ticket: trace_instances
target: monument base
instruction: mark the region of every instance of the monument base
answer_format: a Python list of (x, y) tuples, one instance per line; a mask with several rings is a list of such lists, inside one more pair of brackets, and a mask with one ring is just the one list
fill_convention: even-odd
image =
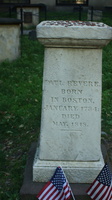
[[(34, 200), (38, 199), (36, 197), (37, 195), (44, 186), (45, 186), (46, 182), (33, 182), (32, 171), (33, 167), (32, 169), (35, 153), (37, 145), (37, 143), (32, 143), (29, 153), (27, 163), (25, 168), (24, 177), (23, 183), (20, 191), (20, 199), (23, 200)], [(70, 184), (73, 194), (75, 194), (75, 199), (78, 200), (82, 200), (86, 199), (87, 200), (91, 200), (91, 199), (86, 193), (87, 189), (89, 188), (90, 184)], [(52, 174), (51, 175), (52, 177)]]
[(58, 166), (62, 166), (63, 169), (65, 173), (69, 183), (92, 183), (94, 179), (95, 179), (103, 167), (104, 165), (104, 161), (102, 155), (101, 156), (99, 161), (91, 161), (87, 162), (77, 161), (54, 161), (40, 160), (38, 156), (38, 148), (36, 152), (33, 167), (33, 181), (36, 182), (45, 182), (49, 181), (52, 176), (53, 175), (55, 170)]
[[(37, 143), (32, 143), (29, 153), (27, 163), (25, 168), (24, 177), (23, 183), (21, 188), (20, 193), (21, 200), (36, 200), (36, 197), (40, 190), (43, 188), (46, 183), (44, 182), (33, 182), (32, 171), (33, 167), (32, 169), (35, 153), (37, 145)], [(79, 184), (81, 183), (70, 183), (71, 188), (76, 200), (84, 200), (84, 199), (88, 200), (92, 199), (86, 194), (87, 189), (89, 188), (90, 184), (85, 183)], [(105, 162), (107, 162), (109, 165), (109, 161), (107, 153), (106, 148), (103, 144), (102, 147), (102, 151)], [(81, 176), (81, 172), (80, 171), (79, 177)], [(50, 177), (50, 179), (52, 175), (51, 173)]]

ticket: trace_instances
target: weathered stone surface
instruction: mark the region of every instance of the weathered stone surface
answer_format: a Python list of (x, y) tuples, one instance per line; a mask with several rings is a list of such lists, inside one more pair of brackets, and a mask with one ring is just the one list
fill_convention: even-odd
[(100, 142), (101, 144), (101, 97), (102, 79), (101, 81), (102, 73), (102, 46), (107, 44), (112, 39), (112, 29), (106, 25), (101, 23), (91, 22), (57, 21), (49, 21), (40, 23), (37, 27), (37, 38), (46, 46), (45, 51), (44, 64), (43, 87), (42, 114), (40, 136), (40, 145), (35, 157), (33, 168), (33, 180), (36, 181), (44, 182), (49, 179), (51, 174), (58, 165), (62, 166), (70, 183), (91, 183), (95, 178), (103, 167), (104, 163), (102, 156)]
[(5, 19), (1, 18), (0, 21), (0, 61), (4, 61), (5, 59), (12, 60), (16, 59), (17, 58), (20, 56), (20, 25), (21, 21), (20, 20), (10, 19), (5, 18), (7, 19)]
[(41, 22), (37, 27), (37, 34), (38, 40), (46, 46), (51, 47), (72, 47), (74, 46), (78, 48), (101, 48), (106, 45), (108, 44), (108, 43), (112, 38), (112, 28), (102, 23), (94, 22), (86, 22), (68, 21), (43, 21), (45, 22)]
[(101, 110), (101, 68), (98, 66), (101, 66), (101, 58), (102, 54), (100, 49), (96, 50), (89, 50), (75, 49), (47, 48), (45, 54), (45, 63), (44, 67), (45, 71), (43, 79), (43, 103), (42, 110), (41, 133), (40, 156), (39, 156), (41, 160), (49, 160), (90, 161), (97, 161), (101, 158), (100, 147), (100, 136), (101, 124), (100, 120)]
[(36, 155), (33, 167), (33, 181), (40, 182), (45, 182), (51, 178), (51, 174), (53, 174), (57, 166), (62, 166), (67, 178), (70, 183), (91, 183), (96, 177), (99, 173), (104, 164), (103, 159), (101, 156), (100, 161), (89, 162), (73, 161), (53, 161), (43, 160), (39, 159), (38, 154), (37, 152)]

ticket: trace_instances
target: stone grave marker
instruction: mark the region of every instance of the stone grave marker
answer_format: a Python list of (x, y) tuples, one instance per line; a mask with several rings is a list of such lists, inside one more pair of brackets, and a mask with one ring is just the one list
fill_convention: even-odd
[(104, 165), (101, 149), (101, 104), (102, 82), (102, 48), (109, 43), (112, 38), (112, 29), (108, 26), (102, 23), (90, 22), (60, 21), (43, 21), (37, 27), (37, 38), (45, 47), (44, 65), (43, 86), (42, 114), (41, 119), (40, 142), (35, 157), (33, 167), (33, 181), (42, 182), (47, 182), (51, 177), (56, 167), (60, 165), (62, 166), (70, 183), (91, 183), (96, 177)]
[[(23, 26), (29, 28), (27, 27), (36, 26), (39, 22), (39, 9), (38, 5), (34, 4), (29, 4), (31, 5), (25, 4), (23, 5), (22, 6), (22, 12)], [(21, 19), (21, 5), (17, 5), (16, 8), (17, 6), (17, 18), (20, 19)]]
[(11, 61), (17, 59), (20, 55), (20, 30), (21, 20), (12, 18), (0, 18), (0, 62), (1, 62), (7, 59)]

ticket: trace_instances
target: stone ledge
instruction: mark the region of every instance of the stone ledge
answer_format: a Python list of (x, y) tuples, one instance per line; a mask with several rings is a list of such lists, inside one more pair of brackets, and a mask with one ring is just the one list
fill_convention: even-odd
[(78, 39), (66, 38), (62, 40), (60, 39), (62, 38), (55, 39), (57, 38), (51, 38), (53, 39), (48, 38), (46, 39), (42, 38), (38, 38), (38, 39), (41, 43), (47, 47), (56, 48), (62, 48), (60, 47), (69, 48), (85, 49), (101, 49), (111, 41), (109, 40), (99, 40), (101, 39), (97, 40), (93, 39), (92, 40), (86, 39)]
[(37, 33), (37, 37), (40, 42), (44, 45), (48, 47), (65, 47), (84, 48), (102, 48), (103, 46), (107, 45), (112, 38), (112, 28), (106, 25), (106, 24), (94, 22), (84, 22), (78, 21), (80, 22), (74, 21), (44, 21), (37, 25), (36, 29)]
[[(40, 160), (39, 157), (39, 150), (38, 147), (35, 156), (33, 167), (33, 181), (36, 182), (39, 180), (39, 182), (45, 182), (51, 178), (51, 174), (53, 174), (57, 166), (62, 166), (67, 178), (70, 184), (71, 183), (91, 183), (96, 177), (104, 166), (104, 161), (101, 153), (100, 158), (100, 160), (94, 161), (84, 161), (86, 162), (76, 161), (74, 162), (69, 160), (65, 161), (59, 161), (61, 160), (55, 161), (56, 160), (51, 161), (47, 160)], [(91, 177), (90, 175), (91, 173)]]
[(102, 23), (92, 22), (84, 22), (78, 21), (80, 22), (74, 21), (44, 21), (39, 24), (38, 24), (36, 28), (37, 30), (37, 38), (42, 38), (47, 39), (51, 38), (55, 39), (62, 38), (82, 39), (99, 40), (111, 40), (112, 36), (112, 28), (107, 25)]
[[(24, 174), (24, 179), (23, 184), (21, 188), (20, 193), (21, 200), (36, 200), (36, 196), (43, 187), (44, 187), (45, 183), (35, 182), (31, 181), (33, 180), (32, 169), (36, 149), (37, 145), (37, 143), (32, 143), (29, 153), (27, 162)], [(70, 184), (71, 187), (74, 195), (75, 195), (76, 200), (90, 200), (90, 197), (86, 194), (86, 190), (89, 188), (90, 184), (79, 184), (75, 183), (77, 184)], [(104, 144), (102, 144), (102, 150), (105, 162), (109, 163), (109, 161), (106, 149)]]
[(0, 18), (0, 25), (11, 25), (20, 24), (22, 21), (20, 19), (10, 18)]

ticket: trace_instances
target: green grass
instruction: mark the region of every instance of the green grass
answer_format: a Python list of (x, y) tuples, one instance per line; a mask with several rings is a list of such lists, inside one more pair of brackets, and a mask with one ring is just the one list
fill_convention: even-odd
[(0, 190), (0, 200), (10, 199), (12, 200), (19, 199), (19, 191), (22, 179), (24, 166), (26, 161), (27, 152), (30, 146), (32, 141), (37, 141), (37, 137), (39, 132), (40, 120), (41, 106), (40, 102), (41, 102), (42, 73), (43, 69), (43, 48), (39, 42), (30, 40), (24, 35), (21, 40), (22, 53), (22, 57), (15, 61), (11, 62), (6, 61), (0, 64), (0, 72), (1, 76), (0, 81), (0, 86), (1, 90), (0, 97), (0, 118), (1, 116), (0, 125), (1, 129), (0, 140), (0, 161), (1, 159), (0, 172), (1, 181)]
[(102, 130), (110, 134), (112, 134), (112, 81), (111, 83), (112, 79), (112, 42), (109, 42), (111, 43), (107, 45), (109, 46), (104, 47), (103, 54), (103, 66), (102, 71), (103, 75), (102, 76), (102, 80), (103, 84), (102, 85), (103, 90), (102, 97)]
[[(39, 132), (40, 123), (41, 107), (42, 85), (43, 62), (44, 52), (44, 48), (38, 41), (34, 40), (29, 40), (27, 36), (23, 36), (21, 39), (21, 57), (13, 62), (5, 61), (0, 64), (0, 129), (0, 192), (0, 200), (20, 200), (19, 191), (21, 187), (23, 179), (23, 174), (27, 158), (28, 152), (30, 146), (33, 141), (37, 141)], [(102, 107), (102, 130), (112, 135), (112, 86), (111, 82), (112, 78), (112, 42), (104, 48), (103, 53), (103, 84)], [(63, 12), (53, 13), (49, 12), (48, 15), (48, 19), (64, 19), (77, 20), (77, 16), (74, 17), (74, 13), (65, 13)], [(107, 24), (112, 26), (111, 14), (107, 13), (104, 13), (103, 20)], [(84, 12), (83, 20), (86, 20), (86, 16)]]

